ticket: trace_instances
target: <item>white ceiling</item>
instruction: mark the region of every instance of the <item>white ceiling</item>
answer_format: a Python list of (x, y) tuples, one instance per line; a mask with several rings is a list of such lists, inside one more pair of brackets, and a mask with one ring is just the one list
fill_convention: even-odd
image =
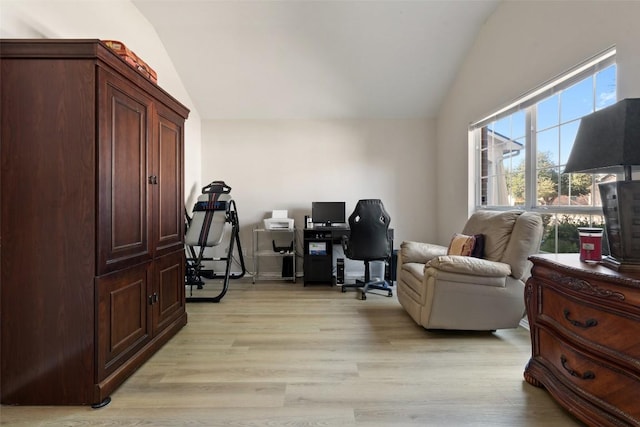
[(154, 27), (172, 60), (201, 117), (205, 119), (346, 118), (397, 118), (434, 117), (458, 69), (482, 25), (498, 4), (500, 0), (425, 0), (411, 1), (289, 0), (285, 1), (201, 0), (132, 0), (135, 5)]

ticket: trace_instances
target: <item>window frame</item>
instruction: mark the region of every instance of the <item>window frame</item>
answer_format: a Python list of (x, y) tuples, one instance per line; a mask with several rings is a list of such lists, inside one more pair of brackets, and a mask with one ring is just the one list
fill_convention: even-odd
[[(540, 102), (609, 67), (616, 64), (616, 48), (613, 46), (581, 63), (564, 73), (551, 79), (532, 91), (526, 93), (504, 107), (469, 126), (469, 139), (472, 144), (472, 150), (474, 154), (473, 165), (474, 186), (471, 190), (473, 193), (470, 198), (473, 204), (473, 210), (506, 210), (517, 209), (548, 214), (593, 215), (602, 216), (602, 207), (595, 205), (588, 206), (572, 205), (539, 205), (536, 200), (537, 196), (537, 149), (536, 130), (533, 125), (536, 121), (536, 105)], [(511, 115), (522, 110), (525, 114), (525, 183), (524, 187), (525, 195), (524, 205), (515, 206), (482, 204), (482, 189), (483, 185), (482, 160), (483, 153), (482, 144), (482, 129), (494, 122)], [(616, 99), (618, 99), (618, 80), (616, 75)]]

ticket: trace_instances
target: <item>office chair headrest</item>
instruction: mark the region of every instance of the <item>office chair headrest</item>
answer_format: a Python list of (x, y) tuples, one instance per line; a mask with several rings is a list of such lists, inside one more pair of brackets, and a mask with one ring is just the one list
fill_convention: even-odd
[(363, 215), (367, 216), (367, 220), (376, 219), (380, 221), (378, 222), (389, 225), (390, 217), (386, 211), (383, 204), (380, 199), (362, 199), (358, 201), (353, 213), (352, 214), (349, 219), (350, 224), (359, 222)]

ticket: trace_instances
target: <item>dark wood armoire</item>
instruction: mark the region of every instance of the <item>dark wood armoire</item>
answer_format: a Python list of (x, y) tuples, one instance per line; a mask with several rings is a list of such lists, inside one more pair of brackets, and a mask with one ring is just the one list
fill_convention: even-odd
[(186, 324), (184, 273), (183, 166), (184, 123), (189, 109), (135, 70), (99, 40), (0, 40), (1, 158), (0, 189), (0, 261), (1, 403), (6, 404), (53, 405), (70, 404), (100, 405), (126, 379)]

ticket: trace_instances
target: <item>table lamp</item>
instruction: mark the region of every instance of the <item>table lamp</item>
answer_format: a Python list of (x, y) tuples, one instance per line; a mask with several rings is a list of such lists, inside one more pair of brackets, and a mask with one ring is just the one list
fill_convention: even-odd
[(610, 248), (610, 256), (603, 257), (602, 264), (617, 271), (640, 271), (640, 181), (632, 181), (632, 166), (640, 164), (640, 98), (622, 100), (613, 105), (583, 117), (580, 123), (573, 147), (563, 173), (577, 172), (590, 173), (624, 173), (624, 180), (598, 184), (599, 188), (605, 222), (606, 233)]

